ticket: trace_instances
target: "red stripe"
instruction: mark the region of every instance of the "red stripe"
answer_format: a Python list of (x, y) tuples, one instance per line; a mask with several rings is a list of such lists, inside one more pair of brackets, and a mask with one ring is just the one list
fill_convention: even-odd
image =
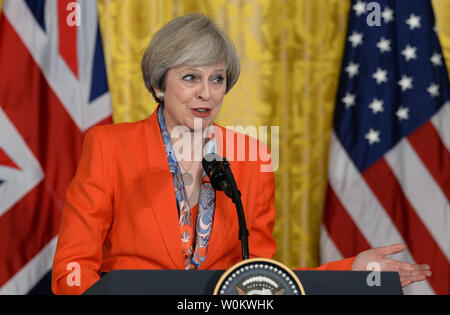
[(409, 136), (408, 139), (410, 143), (436, 182), (450, 201), (450, 154), (447, 148), (440, 138), (439, 134), (431, 122), (429, 121)]
[(2, 241), (0, 248), (0, 288), (28, 262), (36, 255), (57, 235), (61, 216), (61, 210), (60, 203), (53, 198), (51, 191), (47, 191), (48, 182), (42, 182), (16, 204), (0, 218), (0, 238)]
[(58, 0), (58, 12), (59, 16), (58, 20), (59, 28), (59, 50), (60, 54), (74, 74), (78, 79), (78, 68), (77, 45), (77, 27), (69, 25), (68, 21), (73, 22), (74, 11), (67, 10), (68, 3), (74, 2), (74, 0)]
[(449, 265), (445, 256), (405, 196), (400, 185), (385, 159), (382, 159), (363, 172), (363, 176), (377, 198), (390, 217), (399, 232), (402, 236), (406, 243), (410, 252), (417, 263), (425, 263), (430, 265), (433, 276), (427, 279), (437, 294), (449, 294), (449, 282), (450, 278)]
[(9, 157), (0, 146), (0, 166), (4, 166), (17, 169), (17, 170), (21, 170), (20, 169)]
[(24, 198), (0, 218), (0, 286), (16, 273), (56, 235), (58, 228), (65, 196), (65, 191), (75, 172), (76, 165), (81, 153), (81, 132), (66, 111), (47, 83), (39, 68), (4, 15), (0, 19), (0, 68), (2, 72), (2, 77), (7, 79), (0, 80), (0, 103), (7, 116), (15, 126), (39, 162), (45, 174), (45, 179)]
[(338, 198), (331, 186), (328, 183), (327, 196), (323, 221), (329, 235), (342, 255), (346, 258), (354, 256), (362, 251), (372, 248), (344, 207)]

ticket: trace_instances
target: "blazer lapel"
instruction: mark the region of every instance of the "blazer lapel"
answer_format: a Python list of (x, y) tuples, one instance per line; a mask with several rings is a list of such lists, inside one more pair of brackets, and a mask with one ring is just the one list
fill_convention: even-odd
[(184, 264), (182, 252), (180, 231), (179, 229), (177, 208), (172, 176), (170, 172), (164, 145), (159, 128), (157, 117), (157, 109), (145, 122), (145, 140), (147, 148), (149, 166), (148, 174), (144, 175), (148, 194), (148, 198), (152, 208), (169, 255), (176, 269), (184, 269)]

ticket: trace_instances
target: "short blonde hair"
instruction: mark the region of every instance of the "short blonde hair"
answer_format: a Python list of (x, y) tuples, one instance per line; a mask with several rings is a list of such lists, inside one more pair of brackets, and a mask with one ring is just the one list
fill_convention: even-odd
[(226, 34), (207, 17), (201, 14), (193, 14), (176, 18), (172, 20), (156, 32), (144, 54), (141, 63), (145, 86), (159, 103), (160, 101), (156, 95), (154, 88), (165, 91), (166, 76), (169, 69), (182, 65), (186, 65), (196, 67), (213, 65), (221, 62), (225, 62), (227, 67), (227, 84), (226, 93), (234, 86), (237, 81), (240, 74), (240, 63), (239, 58), (233, 44)]

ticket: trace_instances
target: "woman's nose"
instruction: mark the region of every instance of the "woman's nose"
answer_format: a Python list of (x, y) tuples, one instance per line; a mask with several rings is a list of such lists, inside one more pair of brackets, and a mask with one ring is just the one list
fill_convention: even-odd
[(209, 100), (211, 96), (210, 84), (209, 82), (205, 80), (200, 83), (199, 89), (197, 93), (197, 97), (202, 99), (205, 100)]

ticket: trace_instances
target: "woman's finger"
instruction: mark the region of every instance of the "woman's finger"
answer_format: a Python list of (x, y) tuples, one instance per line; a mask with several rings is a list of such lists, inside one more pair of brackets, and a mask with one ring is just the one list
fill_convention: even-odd
[(401, 282), (408, 281), (412, 283), (413, 282), (422, 281), (426, 279), (426, 276), (422, 274), (418, 275), (408, 276), (401, 276), (400, 278)]
[(425, 280), (427, 277), (431, 276), (431, 271), (424, 269), (418, 269), (410, 270), (400, 269), (398, 273), (399, 273), (400, 280), (402, 285), (402, 287), (404, 287), (412, 283)]
[(429, 271), (430, 269), (429, 265), (423, 264), (412, 264), (401, 262), (397, 262), (398, 264), (398, 268), (403, 270), (416, 271)]
[(430, 270), (430, 266), (426, 264), (412, 264), (404, 262), (389, 258), (385, 258), (385, 266), (383, 269), (386, 271), (390, 271), (409, 270), (407, 271), (421, 270), (425, 271)]
[(405, 251), (406, 246), (405, 244), (399, 243), (400, 244), (395, 244), (387, 246), (379, 247), (378, 250), (380, 254), (384, 256), (396, 254), (402, 252), (404, 249)]
[(419, 264), (414, 266), (417, 266), (418, 269), (423, 270), (430, 270), (430, 266), (426, 264)]
[(427, 270), (410, 270), (400, 269), (398, 273), (399, 273), (400, 276), (409, 277), (421, 276), (428, 277), (432, 275), (431, 271)]

